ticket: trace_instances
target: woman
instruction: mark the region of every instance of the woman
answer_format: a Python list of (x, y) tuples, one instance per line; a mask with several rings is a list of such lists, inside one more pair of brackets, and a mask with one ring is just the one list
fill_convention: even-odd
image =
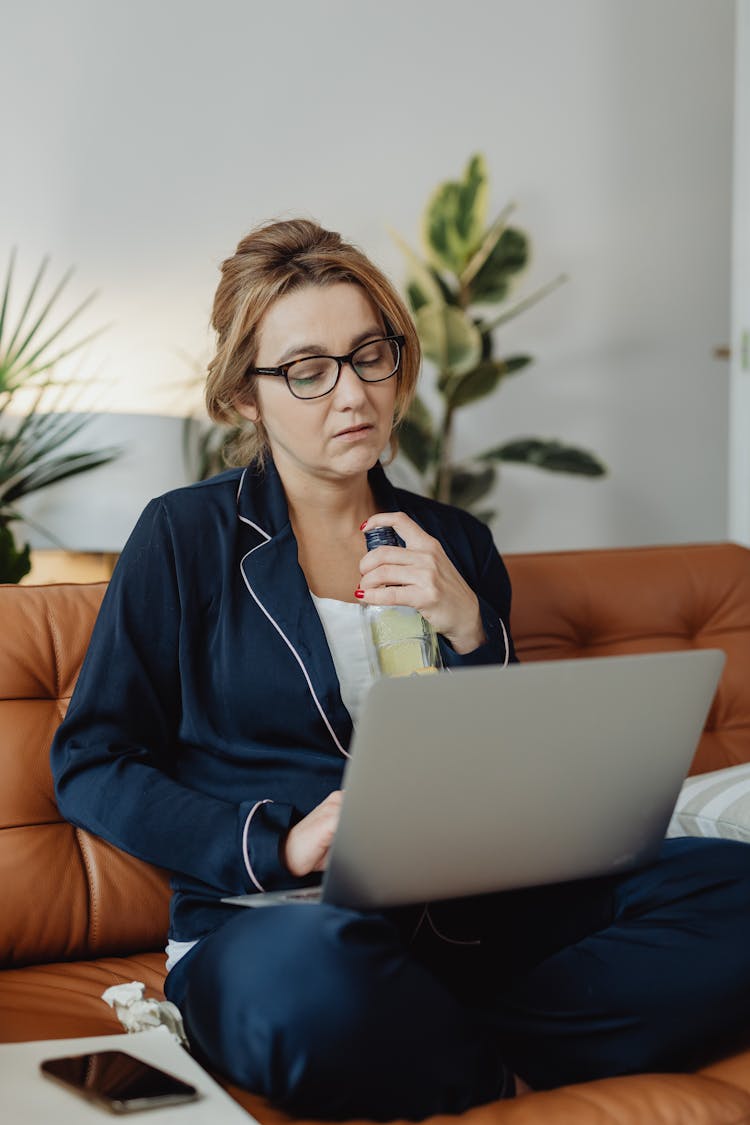
[[(378, 913), (310, 905), (248, 910), (222, 905), (221, 896), (306, 884), (324, 870), (341, 803), (341, 780), (353, 724), (369, 680), (359, 644), (361, 603), (414, 605), (434, 624), (447, 665), (514, 661), (508, 626), (511, 588), (488, 530), (464, 512), (392, 488), (378, 462), (413, 394), (420, 358), (414, 326), (393, 287), (359, 251), (308, 220), (271, 224), (248, 235), (224, 264), (212, 316), (219, 343), (206, 386), (209, 411), (216, 420), (246, 419), (238, 469), (149, 503), (113, 575), (71, 705), (51, 750), (59, 807), (71, 821), (174, 873), (166, 993), (182, 1010), (193, 1049), (209, 1065), (292, 1112), (315, 1116), (412, 1117), (450, 1113), (515, 1092), (514, 1070), (539, 1087), (629, 1071), (689, 1066), (722, 1031), (739, 1032), (750, 995), (750, 963), (744, 935), (750, 922), (750, 853), (741, 844), (672, 840), (659, 863), (628, 876)], [(393, 525), (407, 546), (364, 552), (363, 529)]]

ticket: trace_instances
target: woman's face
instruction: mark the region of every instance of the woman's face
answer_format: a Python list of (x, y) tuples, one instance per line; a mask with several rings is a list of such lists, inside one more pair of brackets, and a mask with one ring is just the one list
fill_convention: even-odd
[[(331, 480), (360, 476), (370, 470), (388, 443), (392, 426), (398, 377), (368, 384), (359, 379), (349, 364), (344, 364), (334, 390), (320, 398), (304, 400), (293, 397), (283, 377), (255, 375), (257, 404), (239, 404), (238, 411), (253, 422), (262, 419), (275, 463), (282, 476), (293, 473)], [(273, 367), (310, 355), (344, 355), (365, 342), (387, 334), (382, 317), (360, 285), (340, 282), (325, 286), (312, 285), (278, 298), (260, 321), (256, 367)]]

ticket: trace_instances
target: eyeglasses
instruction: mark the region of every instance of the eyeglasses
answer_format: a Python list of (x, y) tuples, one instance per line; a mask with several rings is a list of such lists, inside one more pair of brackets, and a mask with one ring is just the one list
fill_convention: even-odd
[(405, 341), (404, 335), (392, 335), (363, 343), (346, 356), (326, 356), (320, 355), (304, 357), (276, 367), (251, 367), (246, 370), (245, 375), (263, 375), (283, 377), (293, 396), (302, 399), (312, 399), (322, 397), (332, 392), (340, 377), (342, 366), (348, 362), (360, 380), (367, 383), (381, 382), (391, 378), (398, 370)]

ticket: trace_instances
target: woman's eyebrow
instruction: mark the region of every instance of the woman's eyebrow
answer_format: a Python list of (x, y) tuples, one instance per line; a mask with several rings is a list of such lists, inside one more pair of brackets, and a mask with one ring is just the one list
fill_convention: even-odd
[(302, 344), (292, 346), (285, 351), (277, 362), (276, 366), (280, 366), (290, 361), (294, 358), (320, 354), (325, 350), (322, 345), (314, 344)]
[[(309, 356), (330, 354), (323, 345), (315, 343), (294, 345), (286, 350), (277, 362), (276, 366), (281, 366), (291, 361), (295, 358), (303, 358)], [(350, 341), (350, 350), (354, 350), (360, 344), (369, 339), (380, 338), (384, 333), (384, 328), (376, 326), (367, 329), (359, 334)]]

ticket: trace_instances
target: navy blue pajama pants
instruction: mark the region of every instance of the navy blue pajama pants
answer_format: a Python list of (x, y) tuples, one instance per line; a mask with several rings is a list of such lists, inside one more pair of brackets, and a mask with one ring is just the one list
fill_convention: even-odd
[(376, 913), (305, 904), (243, 910), (201, 941), (169, 973), (165, 992), (181, 1009), (194, 1053), (207, 1065), (293, 1114), (322, 1117), (413, 1118), (452, 1113), (513, 1093), (514, 1071), (536, 1089), (642, 1070), (685, 1070), (750, 1037), (750, 845), (724, 841), (680, 839), (667, 841), (658, 862), (628, 874), (430, 905)]

